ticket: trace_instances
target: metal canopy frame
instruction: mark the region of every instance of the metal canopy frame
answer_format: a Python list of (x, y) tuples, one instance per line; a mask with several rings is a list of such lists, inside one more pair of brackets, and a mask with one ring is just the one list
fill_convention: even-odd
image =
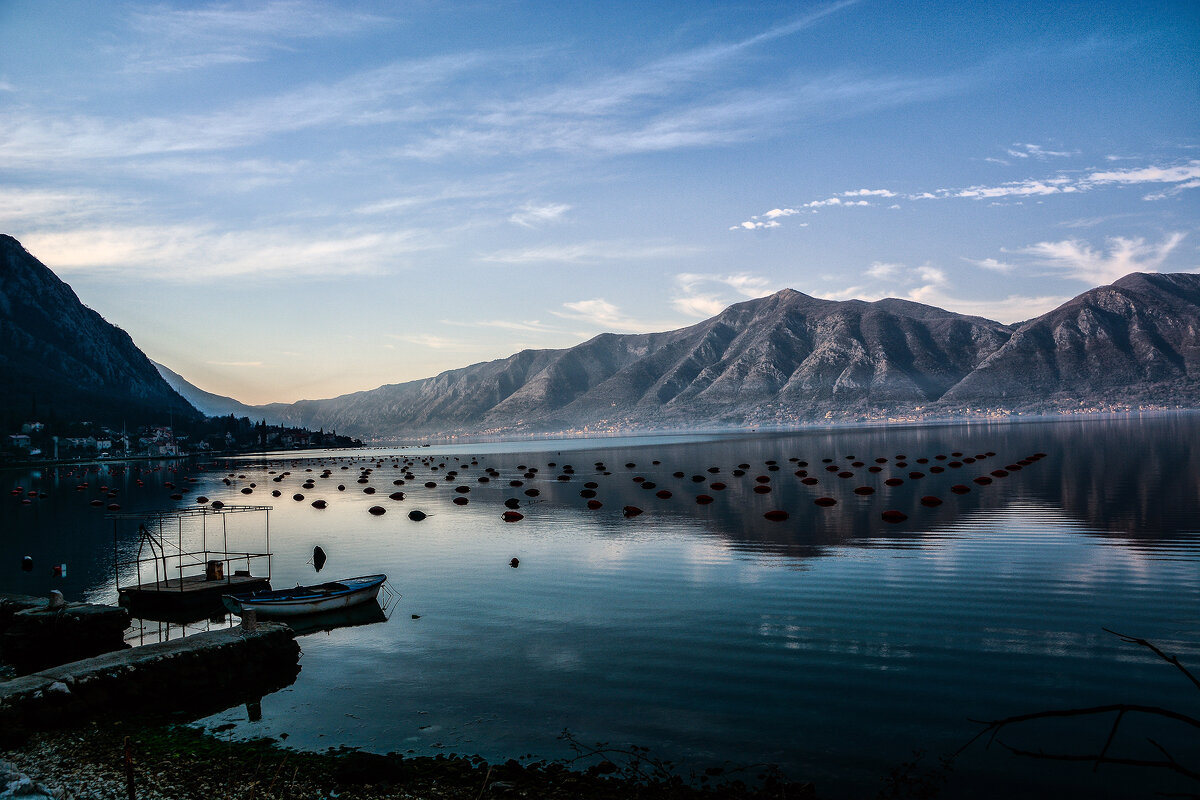
[[(245, 561), (247, 577), (251, 574), (251, 564), (266, 559), (268, 582), (272, 576), (272, 560), (270, 546), (269, 512), (274, 507), (257, 505), (225, 505), (218, 508), (207, 506), (144, 512), (113, 512), (106, 515), (114, 523), (114, 567), (116, 588), (119, 594), (124, 589), (154, 588), (159, 591), (173, 591), (176, 587), (170, 585), (172, 571), (177, 571), (178, 592), (184, 592), (188, 570), (207, 570), (209, 562), (220, 561), (223, 565), (223, 583), (233, 584), (233, 562)], [(228, 548), (227, 518), (230, 514), (263, 513), (264, 523), (264, 552), (231, 552)], [(118, 545), (121, 523), (136, 520), (139, 524), (139, 540), (137, 556), (132, 559), (121, 560)], [(184, 550), (184, 522), (199, 519), (200, 549)], [(208, 548), (208, 521), (210, 517), (221, 520), (222, 548), (218, 550)], [(123, 570), (132, 570), (135, 582), (122, 587), (121, 574)], [(143, 580), (143, 569), (153, 565), (154, 581)], [(175, 527), (175, 541), (170, 548), (169, 527)]]

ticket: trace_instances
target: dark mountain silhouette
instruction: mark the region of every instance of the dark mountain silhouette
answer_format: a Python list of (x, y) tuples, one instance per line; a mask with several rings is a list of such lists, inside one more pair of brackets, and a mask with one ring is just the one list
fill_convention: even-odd
[(118, 426), (198, 419), (201, 415), (164, 382), (147, 357), (134, 344), (127, 334), (84, 306), (73, 291), (10, 236), (0, 235), (0, 377), (0, 406), (9, 425), (27, 421), (87, 421)]

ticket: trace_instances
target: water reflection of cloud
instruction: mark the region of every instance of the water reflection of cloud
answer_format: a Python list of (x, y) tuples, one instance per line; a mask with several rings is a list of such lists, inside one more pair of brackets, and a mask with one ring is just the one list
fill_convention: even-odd
[[(1118, 577), (1147, 580), (1155, 571), (1153, 554), (1126, 542), (1105, 538), (1103, 547), (1095, 547), (1095, 541), (1085, 535), (1092, 531), (1086, 521), (1077, 519), (1059, 506), (1047, 502), (1019, 499), (998, 508), (981, 510), (964, 515), (943, 528), (932, 528), (926, 537), (914, 544), (925, 560), (943, 570), (955, 573), (974, 573), (981, 577), (1009, 580), (1038, 573), (1053, 574), (1056, 583), (1068, 594), (1073, 586), (1088, 586)], [(910, 568), (897, 566), (896, 572)]]
[(535, 643), (526, 648), (525, 657), (537, 669), (567, 672), (577, 672), (585, 669), (584, 659), (580, 653), (573, 648), (558, 645), (540, 644)]
[(855, 669), (864, 669), (870, 671), (893, 671), (904, 668), (903, 661), (915, 658), (911, 644), (891, 640), (887, 634), (881, 634), (877, 640), (849, 639), (825, 626), (804, 624), (799, 617), (780, 617), (763, 614), (757, 626), (757, 635), (763, 639), (763, 646), (835, 657), (838, 661), (847, 660), (852, 661)]

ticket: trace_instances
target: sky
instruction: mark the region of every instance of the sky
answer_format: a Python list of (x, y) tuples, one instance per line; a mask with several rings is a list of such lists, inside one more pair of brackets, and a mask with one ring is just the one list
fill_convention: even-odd
[(667, 331), (699, 322), (731, 304), (789, 288), (828, 300), (902, 298), (1011, 323), (1037, 316), (1082, 292), (1133, 271), (1200, 272), (1200, 3), (1190, 2), (654, 2), (331, 2), (296, 0), (166, 3), (0, 1), (0, 225), (150, 356), (206, 390), (254, 404), (324, 398), (420, 378), (531, 348), (568, 348), (599, 333)]

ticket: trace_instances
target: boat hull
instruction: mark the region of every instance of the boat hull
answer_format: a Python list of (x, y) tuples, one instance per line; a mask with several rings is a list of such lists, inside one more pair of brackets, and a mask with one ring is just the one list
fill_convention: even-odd
[(355, 578), (314, 586), (299, 586), (292, 589), (224, 596), (221, 601), (231, 613), (241, 616), (244, 611), (252, 609), (261, 619), (298, 617), (344, 610), (375, 600), (382, 585), (386, 579), (386, 574)]

